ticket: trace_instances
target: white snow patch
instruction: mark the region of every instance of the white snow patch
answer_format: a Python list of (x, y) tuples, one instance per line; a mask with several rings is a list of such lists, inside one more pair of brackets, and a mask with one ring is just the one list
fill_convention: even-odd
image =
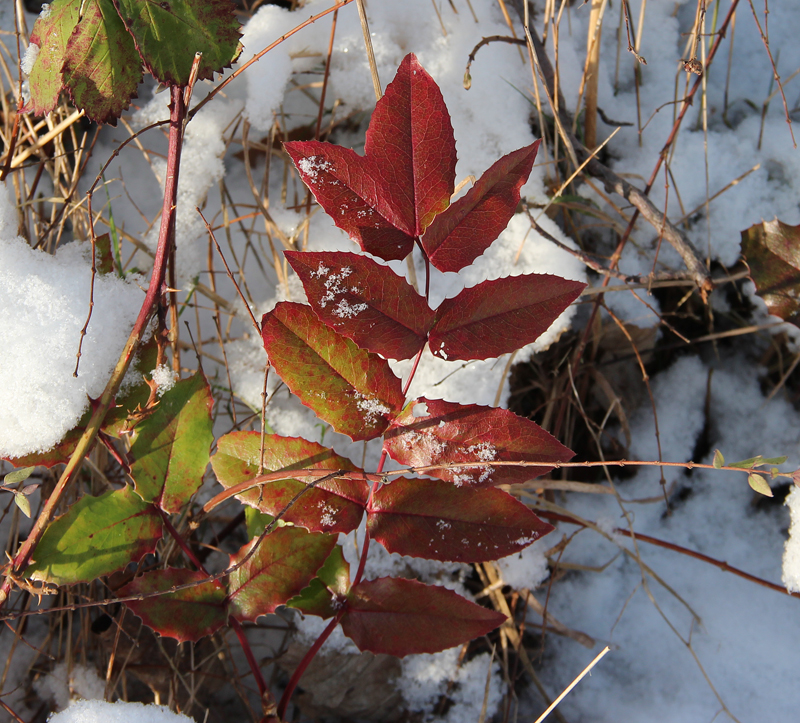
[(793, 487), (786, 501), (791, 514), (791, 523), (789, 531), (789, 537), (785, 543), (782, 570), (782, 579), (789, 592), (800, 592), (800, 489)]
[(157, 393), (160, 398), (163, 394), (173, 388), (178, 378), (177, 373), (173, 371), (171, 367), (166, 364), (162, 364), (154, 369), (152, 373), (152, 380), (158, 386)]
[(192, 719), (183, 714), (171, 712), (166, 706), (148, 705), (119, 701), (112, 703), (98, 700), (75, 702), (62, 712), (56, 714), (49, 719), (48, 723), (193, 723)]

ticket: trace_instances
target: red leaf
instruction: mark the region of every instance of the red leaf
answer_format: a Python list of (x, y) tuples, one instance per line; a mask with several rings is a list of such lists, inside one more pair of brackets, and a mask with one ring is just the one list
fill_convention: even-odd
[(372, 537), (379, 541), (389, 552), (436, 560), (474, 563), (494, 560), (520, 551), (551, 530), (552, 526), (542, 521), (527, 507), (509, 494), (495, 488), (475, 489), (458, 488), (449, 483), (436, 480), (400, 478), (382, 486), (373, 496), (368, 518), (368, 528)]
[[(474, 466), (434, 469), (425, 473), (461, 486), (466, 485), (477, 487), (525, 482), (550, 471), (549, 463), (569, 461), (575, 454), (538, 425), (505, 409), (473, 405), (462, 405), (445, 401), (420, 398), (414, 403), (410, 403), (394, 422), (386, 436), (384, 446), (393, 459), (404, 465), (419, 467), (441, 464), (471, 462)], [(493, 466), (492, 462), (541, 462), (543, 466)], [(426, 404), (428, 413), (415, 417), (413, 413), (418, 404)]]
[(384, 95), (377, 104), (366, 135), (365, 154), (379, 171), (384, 187), (389, 190), (402, 215), (403, 225), (398, 226), (412, 236), (421, 235), (437, 215), (447, 208), (454, 190), (456, 155), (455, 141), (451, 121), (440, 90), (433, 79), (422, 67), (414, 55), (409, 53), (402, 61), (394, 79), (387, 87)]
[[(346, 533), (357, 527), (363, 515), (369, 493), (369, 485), (365, 480), (339, 478), (320, 483), (307, 492), (292, 506), (283, 519), (312, 531), (339, 533)], [(290, 470), (309, 469), (358, 470), (351, 461), (318, 444), (303, 439), (265, 435), (264, 472), (286, 470), (288, 475)], [(215, 455), (211, 459), (212, 466), (222, 487), (229, 488), (258, 476), (261, 436), (259, 432), (234, 432), (219, 438)], [(235, 496), (241, 501), (273, 516), (279, 513), (306, 484), (298, 480), (288, 478), (254, 488)]]
[(370, 161), (351, 150), (328, 143), (313, 141), (296, 141), (283, 144), (285, 149), (292, 159), (303, 181), (310, 189), (318, 202), (339, 228), (345, 231), (363, 250), (386, 260), (402, 260), (412, 251), (414, 239), (398, 227), (403, 225), (401, 217), (391, 204), (391, 195), (378, 178), (378, 172)]
[(536, 340), (580, 294), (586, 284), (551, 275), (529, 274), (490, 281), (465, 289), (453, 298), (445, 299), (437, 309), (435, 325), (429, 335), (430, 348), (433, 354), (447, 360), (480, 360), (499, 356), (516, 350)]
[(354, 641), (360, 650), (403, 657), (410, 654), (435, 653), (463, 643), (485, 634), (499, 626), (506, 620), (506, 616), (468, 601), (454, 592), (438, 586), (429, 586), (414, 580), (391, 578), (381, 578), (373, 581), (363, 581), (351, 589), (347, 603), (347, 611), (341, 621), (343, 632)]
[(122, 597), (166, 590), (176, 586), (198, 581), (197, 586), (172, 593), (130, 602), (126, 604), (144, 623), (160, 635), (176, 639), (180, 642), (195, 641), (220, 629), (227, 621), (225, 598), (227, 593), (221, 582), (217, 580), (202, 582), (207, 576), (202, 572), (185, 569), (169, 568), (148, 573), (136, 578), (117, 592)]
[[(254, 621), (260, 616), (270, 613), (303, 590), (315, 576), (330, 554), (336, 542), (336, 536), (319, 533), (310, 533), (299, 527), (279, 527), (264, 538), (255, 554), (240, 568), (230, 574), (228, 586), (229, 614), (241, 621)], [(229, 559), (232, 566), (242, 560), (257, 540), (257, 537)]]
[(317, 318), (309, 306), (290, 302), (282, 302), (262, 317), (262, 338), (271, 363), (293, 393), (322, 419), (330, 423), (336, 431), (350, 436), (354, 441), (370, 439), (381, 435), (402, 405), (404, 400), (399, 379), (393, 374), (387, 362), (376, 355), (360, 349), (352, 342), (329, 328)]
[(527, 180), (535, 160), (540, 140), (531, 145), (511, 153), (498, 160), (463, 197), (459, 199), (435, 218), (421, 240), (422, 245), (434, 266), (441, 271), (456, 272), (470, 264), (485, 251), (506, 227), (516, 210), (520, 197), (520, 188)]
[(360, 347), (392, 359), (406, 359), (414, 357), (427, 341), (427, 334), (433, 323), (434, 314), (425, 301), (404, 278), (397, 275), (388, 268), (362, 255), (342, 252), (284, 252), (292, 267), (301, 279), (315, 314), (327, 325), (353, 341)]

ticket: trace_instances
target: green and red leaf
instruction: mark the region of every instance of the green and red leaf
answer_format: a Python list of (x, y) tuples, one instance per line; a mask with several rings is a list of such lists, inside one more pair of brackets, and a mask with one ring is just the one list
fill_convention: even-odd
[[(308, 469), (359, 470), (351, 461), (318, 444), (303, 439), (266, 435), (264, 443), (264, 472), (287, 471), (287, 478), (266, 483), (235, 496), (241, 501), (273, 516), (282, 511), (296, 494), (306, 487), (306, 483), (290, 477), (290, 471)], [(357, 527), (364, 513), (369, 493), (369, 485), (365, 480), (339, 477), (321, 482), (298, 499), (282, 519), (312, 531), (336, 533), (346, 533)], [(261, 436), (259, 432), (233, 432), (220, 438), (211, 463), (219, 481), (226, 489), (258, 477)]]
[(350, 587), (350, 568), (344, 557), (341, 545), (336, 545), (328, 558), (308, 587), (304, 588), (300, 594), (289, 601), (286, 605), (299, 610), (304, 614), (314, 615), (326, 619), (331, 617), (340, 609)]
[[(327, 559), (336, 543), (336, 536), (322, 533), (311, 533), (301, 528), (287, 526), (277, 528), (263, 539), (255, 553), (243, 566), (231, 573), (228, 585), (228, 613), (241, 621), (255, 621), (259, 616), (268, 614), (300, 593), (316, 575)], [(231, 567), (243, 560), (258, 538), (245, 545), (239, 552), (231, 556)]]
[(132, 37), (126, 30), (111, 0), (87, 0), (82, 5), (82, 16), (69, 39), (65, 50), (62, 71), (64, 84), (77, 108), (84, 110), (88, 118), (99, 123), (116, 124), (116, 120), (128, 106), (142, 80), (142, 65)]
[(429, 586), (414, 580), (391, 578), (381, 578), (373, 581), (363, 581), (350, 589), (346, 604), (347, 610), (341, 621), (343, 632), (354, 641), (360, 650), (403, 657), (410, 654), (434, 653), (459, 645), (486, 634), (506, 621), (506, 616), (468, 601), (454, 592), (438, 586)]
[(78, 20), (80, 3), (73, 0), (54, 0), (47, 11), (42, 13), (34, 24), (30, 39), (31, 44), (38, 46), (39, 51), (29, 76), (30, 98), (23, 111), (31, 111), (37, 115), (45, 115), (54, 109), (58, 102), (59, 94), (63, 86), (62, 70), (67, 44)]
[(488, 281), (465, 289), (456, 296), (444, 300), (436, 311), (436, 321), (429, 335), (430, 348), (433, 354), (447, 360), (479, 360), (496, 357), (516, 350), (535, 341), (580, 294), (586, 284), (551, 275), (529, 274)]
[(750, 271), (750, 275), (756, 287), (756, 294), (763, 298), (770, 313), (800, 327), (800, 226), (791, 226), (776, 219), (757, 224), (742, 232), (741, 250)]
[(290, 302), (282, 302), (262, 317), (262, 334), (264, 345), (271, 363), (281, 378), (298, 398), (338, 432), (348, 435), (355, 441), (375, 438), (383, 433), (390, 421), (402, 407), (404, 401), (400, 381), (392, 372), (387, 362), (376, 355), (362, 349), (321, 322), (309, 306)]
[(386, 260), (401, 260), (411, 252), (414, 242), (413, 236), (397, 227), (403, 223), (401, 217), (392, 204), (392, 194), (378, 179), (378, 173), (372, 162), (349, 149), (318, 141), (296, 141), (283, 144), (285, 149), (292, 159), (302, 179), (314, 195), (317, 201), (340, 229), (345, 231), (363, 250)]
[(343, 252), (285, 252), (290, 264), (300, 278), (315, 314), (327, 325), (356, 343), (359, 347), (392, 359), (408, 359), (416, 355), (426, 343), (428, 332), (433, 324), (434, 314), (425, 301), (407, 281), (384, 266), (363, 255)]
[(219, 580), (206, 581), (207, 574), (186, 569), (169, 568), (144, 574), (117, 591), (120, 597), (148, 594), (167, 590), (184, 584), (198, 583), (192, 587), (166, 594), (127, 602), (128, 607), (149, 627), (162, 636), (173, 638), (179, 642), (196, 641), (215, 632), (226, 624), (228, 616), (226, 610), (226, 589)]
[(130, 451), (131, 473), (137, 491), (143, 499), (157, 503), (166, 512), (177, 513), (200, 486), (209, 460), (209, 452), (213, 439), (211, 412), (213, 401), (209, 386), (201, 371), (191, 377), (177, 382), (174, 387), (166, 392), (153, 412), (136, 426)]
[(541, 520), (526, 506), (505, 492), (494, 488), (468, 489), (437, 480), (398, 478), (374, 492), (368, 512), (368, 531), (390, 552), (435, 560), (473, 563), (494, 560), (520, 551), (554, 528)]
[(157, 511), (129, 488), (107, 492), (98, 497), (85, 496), (72, 505), (68, 511), (49, 525), (35, 550), (34, 561), (25, 572), (26, 577), (56, 584), (71, 584), (90, 581), (120, 569), (132, 562), (138, 562), (145, 554), (153, 552), (162, 534), (161, 518)]
[(372, 115), (365, 142), (365, 155), (374, 165), (384, 189), (388, 190), (401, 215), (400, 228), (412, 237), (421, 235), (437, 215), (447, 208), (454, 190), (456, 159), (455, 140), (449, 114), (438, 86), (412, 53), (403, 59), (393, 80), (387, 87)]
[(187, 85), (196, 52), (202, 53), (198, 71), (198, 80), (211, 79), (237, 59), (241, 50), (239, 30), (241, 26), (234, 13), (234, 4), (229, 0), (114, 0), (117, 9), (146, 67), (159, 82), (169, 85)]
[(520, 189), (529, 177), (538, 149), (540, 141), (506, 155), (493, 164), (464, 196), (456, 201), (434, 219), (420, 241), (432, 264), (441, 271), (456, 272), (470, 264), (485, 251), (506, 227), (514, 214), (520, 199)]
[[(386, 435), (384, 447), (396, 462), (413, 467), (444, 465), (424, 473), (461, 486), (480, 487), (524, 482), (551, 471), (553, 463), (569, 461), (575, 454), (531, 420), (516, 415), (508, 410), (477, 405), (463, 405), (440, 400), (421, 398), (406, 406)], [(530, 466), (494, 465), (496, 462), (529, 464)], [(447, 469), (448, 464), (459, 464)]]

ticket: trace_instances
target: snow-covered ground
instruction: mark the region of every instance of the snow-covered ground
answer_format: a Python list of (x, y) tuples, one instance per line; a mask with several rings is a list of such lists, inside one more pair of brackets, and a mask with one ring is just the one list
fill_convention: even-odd
[[(557, 620), (597, 641), (592, 650), (549, 631), (538, 675), (553, 699), (607, 643), (612, 650), (558, 707), (568, 722), (707, 723), (716, 720), (795, 722), (800, 699), (793, 681), (800, 666), (800, 600), (744, 580), (690, 557), (612, 533), (616, 526), (681, 545), (773, 582), (800, 587), (800, 492), (793, 491), (796, 539), (781, 563), (789, 533), (790, 511), (778, 505), (758, 505), (744, 475), (704, 470), (664, 472), (672, 503), (667, 514), (658, 471), (650, 467), (616, 484), (618, 495), (555, 493), (555, 503), (592, 522), (607, 535), (588, 529), (574, 536), (559, 558), (559, 577), (548, 590), (544, 552), (578, 528), (564, 523), (520, 559), (502, 562), (499, 572), (516, 589), (529, 589)], [(9, 193), (0, 188), (0, 455), (16, 455), (48, 448), (72, 427), (104, 384), (143, 297), (135, 279), (106, 279), (95, 287), (95, 309), (77, 380), (72, 377), (75, 348), (88, 300), (89, 261), (83, 248), (68, 243), (53, 256), (32, 250), (18, 235)], [(668, 191), (663, 169), (650, 195), (675, 223), (692, 213), (688, 234), (701, 254), (728, 268), (738, 260), (740, 231), (766, 218), (799, 224), (800, 153), (794, 149), (779, 93), (761, 110), (774, 91), (771, 65), (749, 5), (740, 3), (736, 20), (706, 77), (704, 105), (697, 96), (668, 158)], [(452, 117), (459, 157), (457, 180), (479, 175), (498, 157), (532, 142), (533, 84), (527, 56), (519, 47), (498, 42), (480, 50), (471, 68), (471, 90), (462, 87), (467, 56), (483, 36), (510, 35), (499, 2), (457, 0), (370, 1), (368, 11), (379, 76), (384, 87), (405, 55), (412, 51), (439, 84)], [(316, 122), (319, 82), (331, 31), (330, 15), (290, 37), (209, 103), (188, 126), (180, 190), (178, 249), (180, 283), (187, 292), (208, 283), (208, 239), (194, 207), (205, 202), (204, 216), (219, 226), (223, 196), (229, 213), (243, 217), (258, 210), (237, 146), (225, 143), (247, 123), (250, 142), (265, 142), (276, 119), (286, 132)], [(716, 447), (730, 460), (788, 455), (785, 472), (800, 467), (800, 416), (783, 391), (767, 400), (758, 356), (781, 327), (748, 338), (736, 353), (693, 347), (652, 380), (663, 459), (682, 462), (692, 459), (701, 435), (707, 435), (701, 462), (710, 463)], [(649, 177), (677, 113), (674, 102), (695, 79), (681, 71), (698, 3), (630, 0), (631, 28), (642, 28), (637, 51), (646, 58), (637, 92), (620, 1), (605, 7), (597, 100), (608, 118), (626, 123), (608, 144), (609, 165), (641, 187)], [(235, 258), (257, 317), (282, 299), (303, 299), (298, 280), (275, 277), (272, 246), (280, 252), (280, 237), (301, 238), (309, 250), (355, 250), (351, 241), (320, 211), (306, 221), (303, 188), (285, 176), (284, 162), (274, 155), (267, 184), (271, 227), (255, 217), (231, 226), (222, 246)], [(405, 660), (398, 681), (408, 706), (430, 712), (450, 681), (457, 681), (449, 721), (477, 721), (488, 689), (488, 714), (534, 719), (545, 706), (533, 685), (505, 710), (502, 665), (480, 655), (459, 668), (455, 651)], [(484, 279), (536, 271), (599, 283), (576, 258), (542, 238), (520, 214), (491, 249), (461, 276), (438, 274), (432, 278), (432, 304)], [(326, 107), (352, 120), (334, 139), (362, 151), (364, 129), (375, 100), (355, 3), (338, 11)], [(155, 238), (146, 221), (158, 213), (164, 166), (129, 147), (107, 171), (115, 224), (153, 248)], [(465, 365), (425, 356), (409, 392), (463, 402), (508, 404), (507, 358)], [(557, 4), (559, 78), (568, 109), (576, 109), (586, 53), (590, 3)], [(234, 393), (247, 407), (261, 407), (264, 348), (239, 315), (226, 350)], [(800, 102), (794, 72), (800, 68), (800, 13), (790, 2), (769, 5), (769, 39), (791, 112)], [(312, 0), (294, 14), (273, 6), (262, 7), (244, 29), (244, 60), (326, 6), (328, 0)], [(275, 432), (320, 440), (314, 415), (281, 390), (273, 374), (268, 420)], [(632, 459), (658, 459), (653, 412), (647, 397), (639, 409), (628, 409)], [(620, 262), (623, 272), (646, 275), (653, 269), (657, 231), (640, 220)], [(607, 294), (607, 303), (621, 319), (643, 327), (657, 325), (657, 317), (628, 291)], [(143, 720), (143, 713), (94, 703), (75, 709), (58, 723)], [(533, 207), (553, 194), (552, 155), (542, 154), (522, 193)], [(166, 116), (166, 95), (144, 89), (141, 107), (131, 118), (137, 128)], [(85, 174), (87, 186), (126, 132), (120, 128), (103, 132)], [(519, 362), (546, 348), (582, 317), (572, 308), (545, 337), (516, 357)], [(378, 446), (354, 447), (347, 438), (329, 432), (324, 439), (341, 453), (375, 464)], [(22, 683), (33, 653), (17, 645), (5, 692)], [(706, 8), (705, 33), (713, 33), (729, 9), (731, 0), (719, 0)], [(367, 573), (377, 577), (404, 564), (379, 550)], [(665, 242), (658, 253), (659, 270), (681, 270), (681, 258)], [(577, 191), (625, 227), (598, 191), (584, 184)], [(55, 679), (39, 690), (54, 711), (65, 700)], [(217, 337), (210, 315), (201, 311), (196, 332), (205, 340)], [(576, 244), (544, 214), (539, 225), (566, 245)], [(223, 276), (217, 273), (217, 290), (236, 309), (242, 306)], [(731, 312), (723, 291), (712, 294), (711, 304), (720, 317)], [(104, 690), (104, 685), (69, 686), (80, 695), (95, 697)], [(756, 296), (752, 325), (771, 321)], [(545, 0), (537, 0), (533, 21), (541, 36)], [(163, 150), (163, 141), (153, 132), (142, 140), (148, 148)], [(147, 270), (149, 256), (139, 251), (132, 264)], [(10, 652), (14, 637), (4, 630), (0, 650)], [(252, 170), (257, 189), (264, 174), (263, 159)], [(507, 3), (518, 38), (523, 34), (512, 4)], [(765, 0), (753, 0), (763, 29)], [(531, 609), (527, 625), (535, 629), (542, 619)], [(752, 169), (744, 178), (705, 205), (707, 200)], [(600, 141), (616, 128), (599, 124)], [(308, 638), (316, 628), (310, 620), (300, 630)], [(656, 297), (637, 291), (658, 312)], [(443, 574), (421, 564), (422, 576)], [(447, 584), (461, 585), (455, 569)], [(211, 87), (199, 85), (196, 99)], [(228, 385), (223, 369), (216, 381)]]

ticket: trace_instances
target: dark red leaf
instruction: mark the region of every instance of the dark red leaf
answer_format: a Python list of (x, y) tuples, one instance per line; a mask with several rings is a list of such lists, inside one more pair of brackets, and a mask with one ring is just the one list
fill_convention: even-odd
[(227, 591), (219, 580), (201, 582), (207, 578), (205, 573), (185, 569), (169, 568), (144, 574), (119, 590), (117, 595), (124, 597), (166, 590), (175, 586), (198, 582), (196, 586), (173, 593), (127, 602), (128, 607), (149, 627), (162, 636), (173, 638), (180, 642), (196, 641), (205, 636), (212, 634), (226, 624), (227, 616), (225, 600)]
[(414, 238), (399, 227), (404, 223), (392, 204), (392, 196), (378, 178), (378, 172), (370, 161), (351, 150), (328, 143), (313, 141), (296, 141), (284, 144), (285, 149), (292, 159), (303, 181), (310, 189), (318, 202), (339, 228), (345, 231), (363, 250), (386, 260), (400, 260), (406, 257), (413, 248)]
[[(384, 447), (392, 457), (401, 464), (416, 467), (441, 464), (471, 462), (472, 466), (435, 469), (424, 473), (456, 484), (482, 487), (504, 483), (521, 483), (551, 471), (549, 463), (569, 461), (574, 454), (538, 425), (505, 409), (473, 405), (463, 405), (444, 401), (421, 398), (409, 404), (397, 418), (386, 435)], [(541, 462), (542, 466), (493, 466), (492, 462)]]
[(349, 590), (347, 610), (341, 621), (343, 631), (363, 651), (389, 654), (401, 657), (411, 654), (434, 653), (456, 646), (485, 634), (499, 626), (506, 620), (506, 616), (468, 601), (454, 592), (438, 586), (429, 586), (414, 580), (391, 578), (382, 578), (372, 581), (363, 581)]
[(370, 439), (381, 435), (402, 405), (404, 400), (399, 379), (393, 374), (387, 362), (376, 355), (361, 349), (320, 321), (309, 306), (290, 302), (282, 302), (262, 317), (262, 337), (270, 361), (282, 379), (298, 398), (338, 432), (349, 435), (354, 441)]
[(434, 314), (425, 301), (404, 278), (397, 275), (388, 268), (362, 255), (343, 252), (285, 252), (290, 264), (302, 281), (311, 306), (318, 317), (329, 326), (353, 341), (360, 347), (392, 359), (406, 359), (414, 357), (427, 341), (427, 334), (433, 323)]
[(800, 327), (800, 226), (791, 226), (776, 219), (757, 224), (742, 232), (741, 249), (756, 288), (756, 293), (764, 299), (770, 313)]
[[(320, 533), (310, 533), (299, 527), (276, 527), (278, 528), (264, 538), (255, 554), (240, 568), (230, 574), (228, 586), (229, 614), (241, 621), (255, 621), (259, 616), (268, 614), (301, 592), (315, 576), (330, 554), (336, 542), (336, 536)], [(258, 537), (230, 558), (231, 566), (242, 560), (256, 542)]]
[(465, 289), (453, 298), (445, 299), (437, 309), (435, 325), (429, 335), (430, 348), (433, 354), (447, 360), (479, 360), (496, 357), (516, 350), (535, 341), (580, 294), (586, 284), (551, 275), (529, 274), (490, 281)]
[(494, 488), (468, 489), (437, 480), (399, 478), (385, 485), (374, 493), (369, 511), (368, 526), (371, 536), (380, 542), (389, 552), (436, 560), (474, 563), (494, 560), (520, 551), (554, 528), (540, 520), (529, 508), (507, 493)]
[(527, 180), (535, 160), (540, 140), (531, 145), (508, 154), (492, 165), (468, 192), (435, 218), (420, 241), (434, 267), (442, 271), (456, 272), (470, 264), (485, 251), (506, 227), (514, 214), (520, 199), (520, 188)]
[[(289, 470), (308, 469), (357, 470), (351, 461), (318, 444), (303, 439), (266, 435), (264, 451), (264, 472), (287, 470), (287, 479), (268, 483), (235, 496), (241, 501), (273, 516), (282, 511), (294, 496), (307, 485), (304, 481), (288, 478)], [(369, 492), (369, 485), (365, 480), (337, 478), (319, 484), (304, 494), (284, 516), (284, 520), (312, 531), (346, 533), (357, 527), (363, 516)], [(216, 452), (210, 461), (219, 481), (226, 489), (258, 476), (260, 454), (261, 436), (259, 432), (234, 432), (219, 438)]]
[(389, 190), (404, 222), (399, 227), (411, 236), (421, 235), (436, 215), (446, 209), (454, 190), (456, 155), (455, 141), (449, 114), (438, 86), (412, 53), (402, 60), (394, 79), (387, 87), (372, 115), (365, 143), (365, 154), (375, 166), (385, 189)]

